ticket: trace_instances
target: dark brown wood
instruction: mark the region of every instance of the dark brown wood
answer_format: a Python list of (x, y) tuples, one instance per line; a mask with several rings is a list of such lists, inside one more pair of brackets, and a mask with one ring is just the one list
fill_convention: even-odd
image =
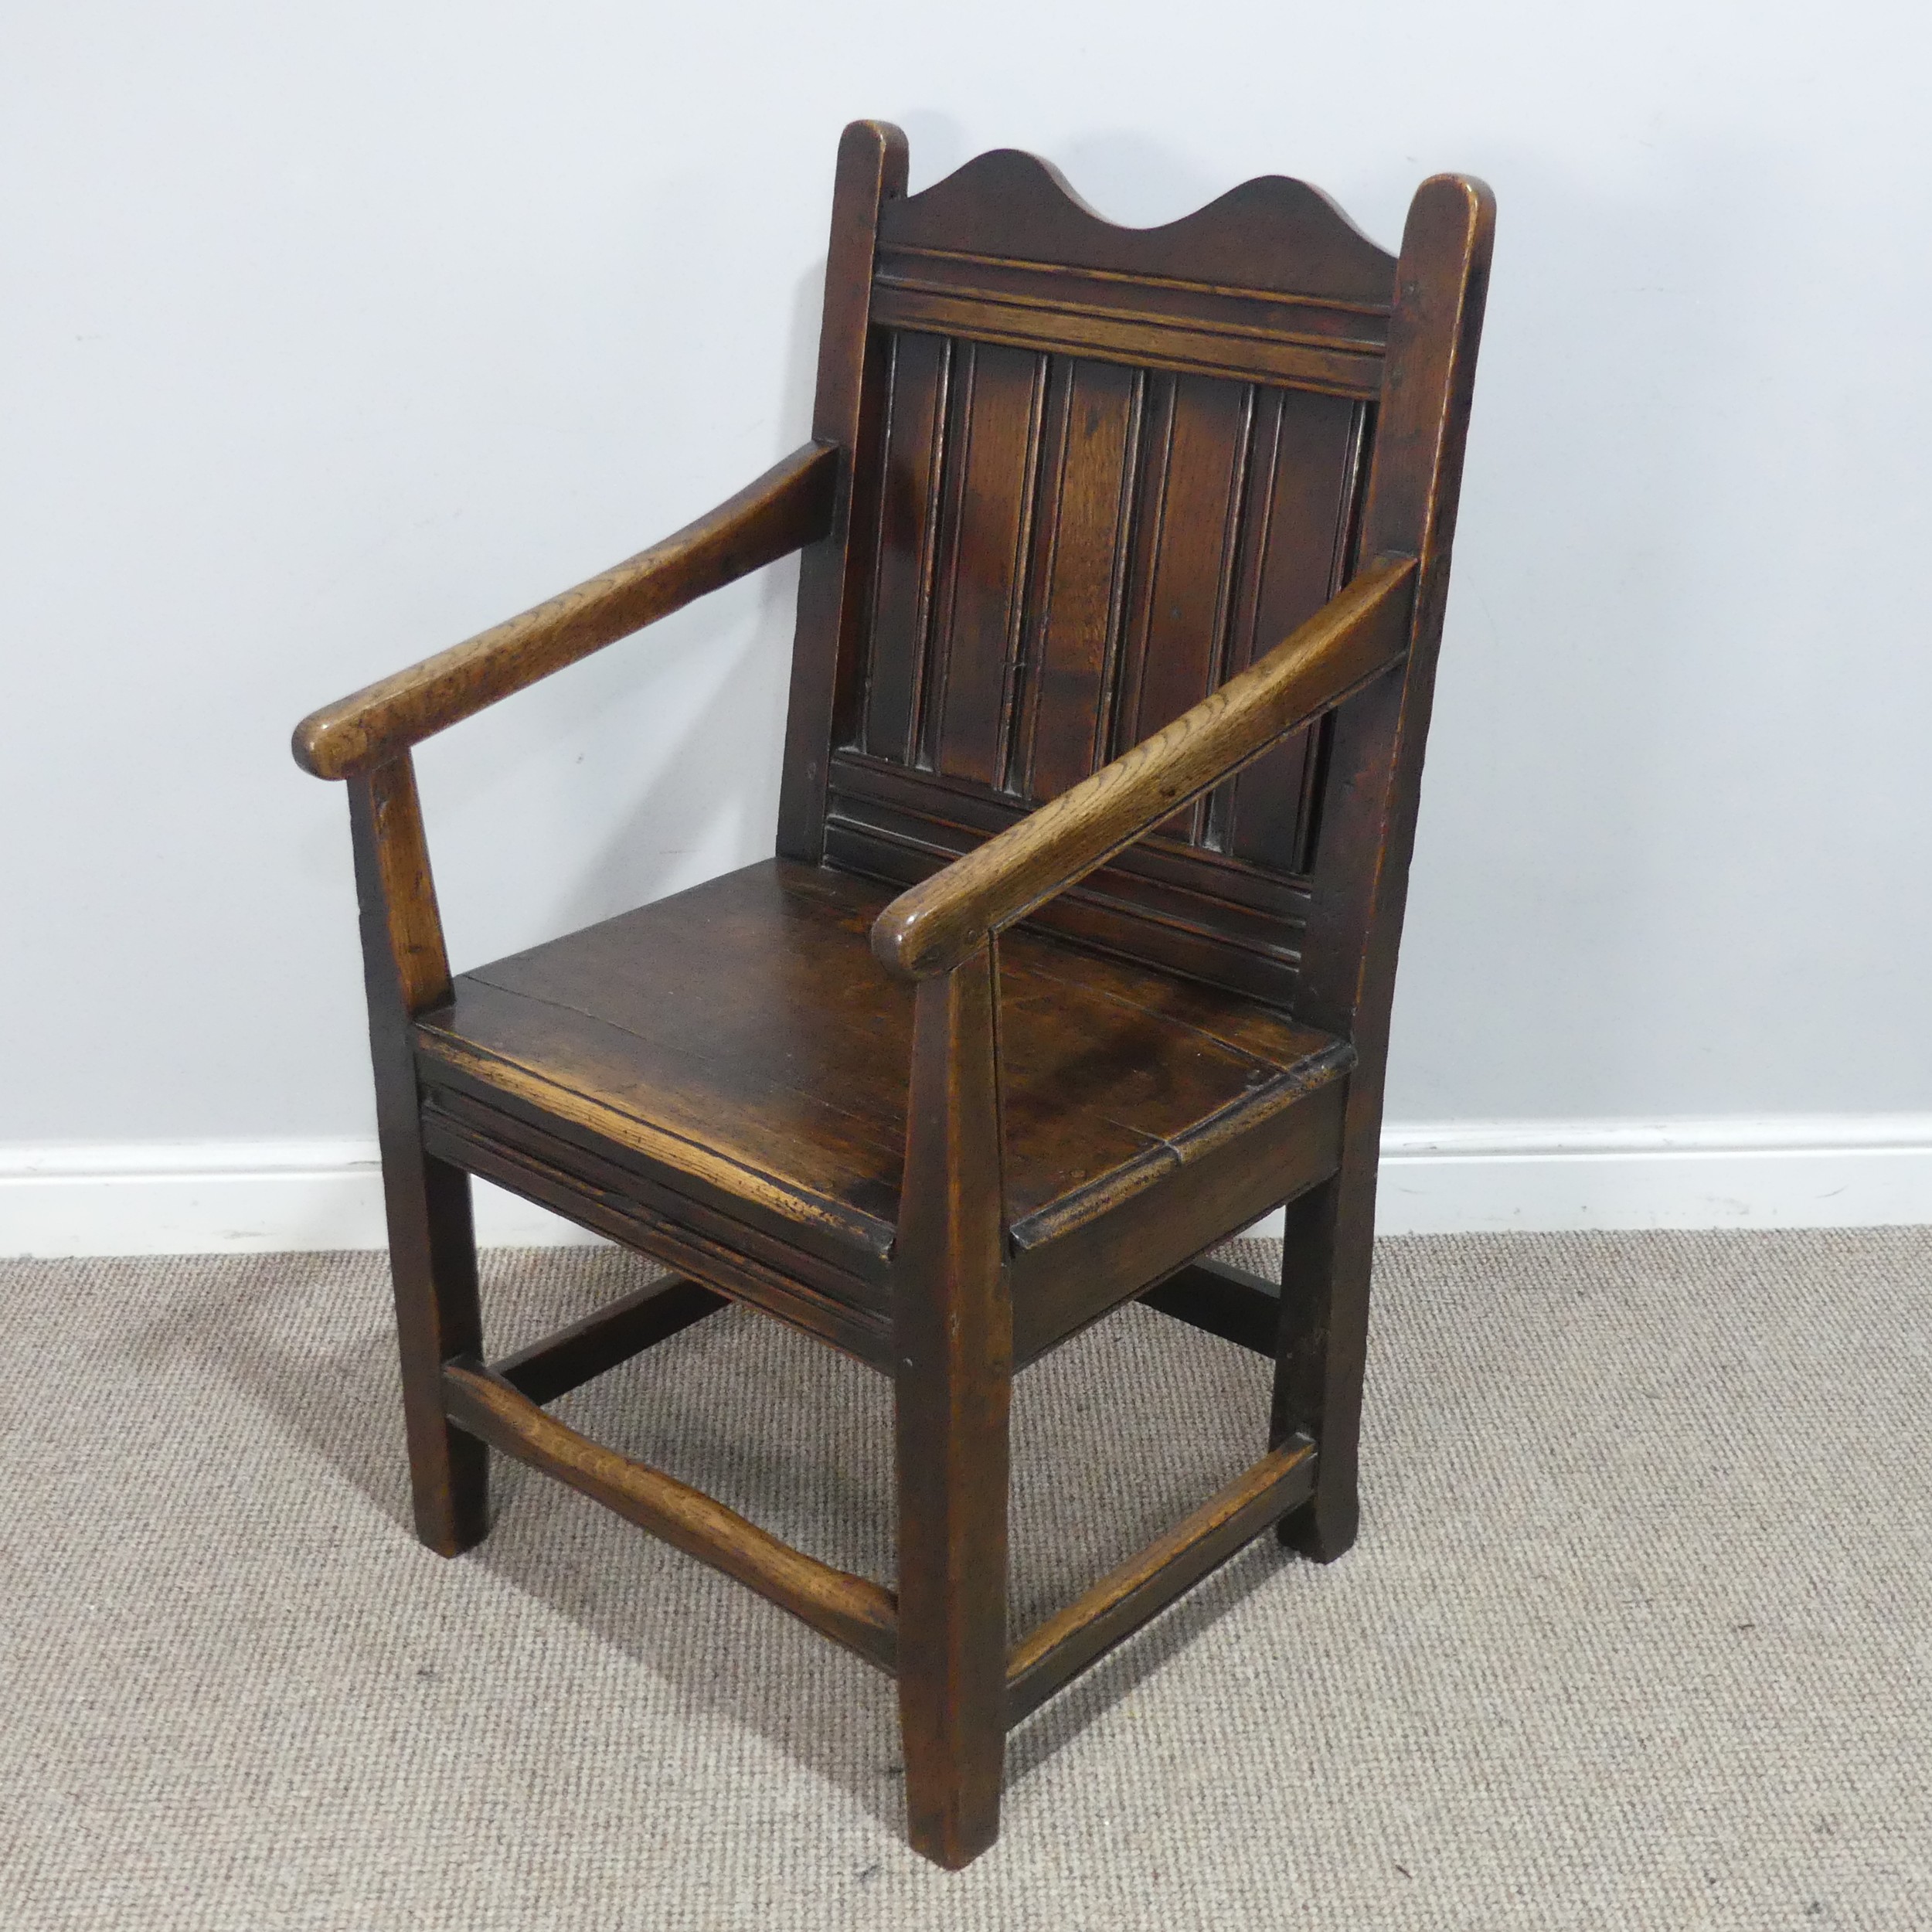
[(1247, 1128), (1202, 1138), (1145, 1189), (1069, 1227), (1022, 1224), (1014, 1231), (1050, 1237), (1015, 1250), (1011, 1264), (1014, 1285), (1016, 1359), (1028, 1364), (1172, 1270), (1242, 1231), (1291, 1194), (1300, 1193), (1334, 1172), (1338, 1159), (1351, 1057), (1341, 1048), (1332, 1060), (1308, 1070), (1305, 1089)]
[(899, 1496), (900, 1690), (910, 1834), (916, 1849), (950, 1869), (965, 1865), (997, 1836), (1005, 1731), (1009, 1417), (1012, 1364), (1012, 1314), (1005, 1267), (997, 956), (990, 944), (953, 971), (920, 988), (910, 1071), (911, 1098), (895, 1312), (896, 1458)]
[(1312, 1442), (1300, 1437), (1284, 1442), (1135, 1557), (1115, 1570), (1015, 1647), (1008, 1668), (1007, 1723), (1015, 1725), (1058, 1690), (1306, 1498), (1311, 1486), (1316, 1454)]
[[(884, 418), (879, 517), (851, 537), (871, 549), (872, 614), (841, 665), (865, 695), (835, 729), (823, 852), (835, 863), (913, 883), (985, 835), (957, 836), (976, 814), (1045, 802), (1182, 713), (1277, 644), (1343, 586), (1351, 570), (1388, 323), (1393, 263), (1305, 185), (1274, 179), (1246, 184), (1210, 207), (1155, 231), (1119, 229), (1083, 207), (1048, 167), (1023, 155), (985, 155), (923, 194), (888, 200), (879, 214), (872, 320), (884, 361), (872, 385)], [(1300, 950), (1298, 918), (1257, 932), (1223, 905), (1262, 882), (1291, 881), (1305, 867), (1321, 804), (1319, 734), (1303, 732), (1170, 821), (1095, 879), (1036, 913), (1056, 930), (1263, 998), (1291, 1002)], [(1277, 355), (1349, 362), (1340, 391), (1281, 386)], [(1168, 353), (1184, 335), (1235, 359), (1196, 365)], [(1081, 353), (1099, 340), (1052, 334), (1067, 318), (1104, 330), (1106, 354)], [(985, 314), (904, 309), (906, 302), (979, 304)], [(889, 806), (876, 787), (893, 765), (905, 781)], [(1155, 891), (1145, 883), (1150, 860), (1168, 876)]]
[[(454, 1080), (683, 1196), (702, 1198), (854, 1269), (876, 1268), (883, 1308), (899, 1213), (913, 1029), (913, 989), (885, 975), (869, 954), (866, 936), (890, 895), (872, 883), (781, 860), (764, 862), (457, 978), (449, 1001), (421, 1018), (419, 1075), (437, 1098)], [(1018, 930), (1002, 947), (1007, 1206), (1024, 1243), (1060, 1233), (1121, 1202), (1238, 1128), (1259, 1124), (1348, 1065), (1335, 1043), (1256, 1002)]]
[[(1353, 568), (1370, 411), (1331, 397), (1286, 389), (1258, 399), (1253, 430), (1253, 484), (1243, 501), (1226, 671), (1237, 673), (1311, 616), (1342, 589)], [(1218, 790), (1210, 807), (1206, 842), (1226, 853), (1241, 877), (1260, 881), (1305, 872), (1311, 857), (1323, 726), (1296, 733), (1247, 768), (1236, 782)]]
[(692, 1556), (736, 1580), (890, 1675), (894, 1671), (897, 1611), (892, 1594), (872, 1581), (832, 1568), (784, 1543), (709, 1497), (665, 1474), (596, 1443), (551, 1417), (501, 1376), (474, 1361), (458, 1361), (441, 1372), (447, 1406), (457, 1424), (482, 1441), (560, 1481)]
[(893, 902), (873, 930), (873, 950), (884, 965), (909, 978), (948, 971), (973, 947), (1092, 870), (1185, 804), (1383, 671), (1406, 641), (1408, 590), (1416, 569), (1413, 558), (1383, 558), (1267, 657), (1088, 779)]
[(527, 1114), (487, 1105), (466, 1088), (440, 1085), (423, 1110), (423, 1141), (432, 1153), (648, 1256), (735, 1301), (746, 1302), (889, 1376), (893, 1370), (888, 1292), (855, 1270), (841, 1270), (801, 1245), (778, 1240), (747, 1219), (721, 1212), (710, 1202), (664, 1186), (588, 1148), (553, 1122), (549, 1130), (534, 1127)]
[[(1121, 229), (1087, 209), (1044, 163), (1002, 151), (909, 196), (903, 136), (861, 121), (840, 142), (811, 444), (716, 514), (602, 580), (308, 720), (297, 755), (319, 774), (349, 774), (413, 1475), (421, 1533), (452, 1553), (483, 1532), (485, 1438), (747, 1581), (899, 1675), (913, 1842), (941, 1864), (964, 1864), (995, 1835), (1004, 1728), (1269, 1523), (1311, 1556), (1338, 1556), (1355, 1534), (1357, 1451), (1386, 1029), (1491, 238), (1488, 191), (1460, 176), (1423, 184), (1396, 260), (1304, 184), (1269, 177), (1157, 230)], [(443, 952), (406, 745), (735, 574), (804, 548), (776, 859), (452, 979)], [(1013, 1372), (1133, 1298), (1277, 1361), (1264, 1461), (1007, 1655), (1008, 1410)], [(668, 1478), (589, 1443), (543, 1413), (541, 1402), (721, 1304), (754, 1306), (892, 1376), (896, 1413), (899, 1597), (802, 1556)], [(483, 1369), (466, 1176), (477, 1173), (657, 1258), (683, 1277)], [(1282, 1289), (1205, 1257), (1273, 1207), (1287, 1217)]]
[(1357, 1464), (1388, 1026), (1493, 234), (1494, 199), (1479, 182), (1447, 175), (1425, 181), (1413, 199), (1405, 233), (1389, 330), (1389, 369), (1369, 475), (1362, 542), (1371, 551), (1399, 547), (1420, 560), (1408, 650), (1400, 671), (1378, 680), (1336, 716), (1296, 1010), (1313, 1023), (1352, 1039), (1361, 1061), (1352, 1082), (1341, 1172), (1290, 1209), (1284, 1261), (1284, 1320), (1272, 1422), (1277, 1439), (1305, 1430), (1322, 1451), (1317, 1492), (1308, 1509), (1282, 1526), (1283, 1538), (1313, 1557), (1328, 1561), (1352, 1546), (1358, 1528)]
[(1280, 1286), (1236, 1265), (1216, 1259), (1202, 1259), (1179, 1270), (1139, 1297), (1143, 1304), (1206, 1332), (1274, 1359), (1278, 1351), (1282, 1306)]
[(1281, 1440), (1318, 1430), (1339, 1466), (1339, 1473), (1320, 1484), (1306, 1507), (1282, 1519), (1278, 1529), (1283, 1543), (1315, 1561), (1333, 1562), (1352, 1547), (1359, 1529), (1359, 1440), (1373, 1247), (1374, 1173), (1372, 1156), (1364, 1152), (1359, 1124), (1362, 1116), (1379, 1117), (1379, 1107), (1360, 1101), (1345, 1130), (1343, 1171), (1288, 1204), (1285, 1212), (1281, 1318), (1270, 1417), (1270, 1435)]
[[(1169, 383), (1149, 382), (1140, 490), (1150, 538), (1131, 578), (1124, 653), (1110, 748), (1117, 753), (1138, 747), (1208, 698), (1225, 675), (1235, 580), (1233, 548), (1242, 518), (1243, 487), (1253, 468), (1253, 432), (1258, 393), (1243, 384), (1195, 377)], [(1171, 836), (1189, 844), (1200, 843), (1198, 815), (1180, 811), (1168, 821)]]
[(1112, 693), (1118, 678), (1135, 503), (1134, 483), (1146, 413), (1147, 377), (1124, 365), (1082, 359), (1049, 363), (1046, 433), (1032, 569), (1034, 595), (1023, 618), (1022, 655), (1005, 789), (1029, 801), (1056, 796), (1107, 762)]
[(726, 502), (664, 541), (518, 617), (314, 713), (298, 726), (292, 742), (298, 764), (320, 778), (341, 779), (368, 771), (510, 694), (673, 612), (688, 603), (821, 537), (829, 521), (839, 458), (835, 449), (815, 443), (793, 453)]
[(875, 319), (900, 328), (957, 336), (991, 344), (1085, 357), (1130, 359), (1138, 364), (1189, 374), (1284, 382), (1320, 393), (1372, 398), (1378, 391), (1381, 357), (1296, 339), (1279, 330), (1200, 324), (1063, 297), (1056, 301), (1005, 295), (974, 285), (962, 290), (902, 274), (881, 279), (874, 306)]
[(490, 1366), (491, 1371), (539, 1406), (548, 1403), (728, 1305), (727, 1298), (693, 1281), (675, 1279), (655, 1281)]
[[(1026, 925), (1284, 1009), (1293, 1003), (1308, 897), (1306, 883), (1178, 844), (1157, 830), (1029, 913)], [(855, 752), (834, 754), (832, 814), (826, 832), (827, 861), (842, 869), (910, 886), (928, 877), (940, 866), (1026, 817), (1028, 808), (1015, 799), (974, 794), (933, 776), (922, 786), (904, 771)], [(1264, 753), (1254, 768), (1270, 764), (1280, 751)]]
[(981, 270), (1005, 264), (1099, 301), (1107, 291), (1134, 306), (1162, 304), (1175, 315), (1219, 313), (1202, 305), (1230, 298), (1250, 304), (1257, 316), (1271, 314), (1284, 332), (1322, 328), (1372, 345), (1389, 310), (1393, 259), (1366, 236), (1318, 189), (1284, 176), (1260, 177), (1238, 185), (1202, 209), (1157, 229), (1121, 227), (1094, 212), (1050, 162), (1009, 148), (981, 154), (927, 189), (891, 207), (880, 227), (888, 268), (914, 252), (924, 261), (970, 261)]
[(876, 522), (879, 512), (877, 437), (883, 410), (880, 391), (885, 349), (869, 327), (876, 237), (882, 206), (904, 192), (908, 163), (904, 134), (887, 124), (861, 121), (848, 125), (839, 141), (818, 355), (813, 437), (841, 454), (840, 485), (827, 534), (807, 549), (802, 560), (776, 848), (784, 856), (815, 864), (821, 857), (826, 776), (831, 742), (847, 735), (857, 696), (857, 673), (869, 563), (851, 532)]
[(405, 1421), (416, 1526), (424, 1544), (451, 1557), (474, 1545), (488, 1529), (487, 1459), (473, 1439), (451, 1428), (444, 1410), (440, 1376), (445, 1362), (482, 1347), (468, 1174), (431, 1155), (422, 1142), (410, 1029), (416, 1015), (449, 995), (450, 977), (412, 764), (407, 753), (349, 783), (349, 796), (393, 1284), (397, 1315)]

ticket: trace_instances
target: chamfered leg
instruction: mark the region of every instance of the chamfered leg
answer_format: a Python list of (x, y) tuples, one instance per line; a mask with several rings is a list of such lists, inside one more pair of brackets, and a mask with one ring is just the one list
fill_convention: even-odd
[(987, 947), (956, 972), (920, 985), (917, 1008), (908, 1147), (895, 1273), (896, 1423), (898, 1506), (899, 1682), (910, 1835), (915, 1849), (944, 1866), (957, 1869), (989, 1846), (998, 1834), (1005, 1729), (1009, 1429), (1012, 1356), (1010, 1289), (1004, 1264), (993, 961)]
[(1284, 1545), (1324, 1563), (1344, 1555), (1355, 1541), (1359, 1525), (1359, 1447), (1373, 1241), (1375, 1168), (1372, 1159), (1365, 1172), (1349, 1162), (1331, 1179), (1291, 1202), (1286, 1209), (1282, 1278), (1282, 1316), (1271, 1419), (1271, 1440), (1277, 1444), (1298, 1430), (1315, 1440), (1318, 1451), (1315, 1491), (1307, 1503), (1282, 1519), (1277, 1532)]

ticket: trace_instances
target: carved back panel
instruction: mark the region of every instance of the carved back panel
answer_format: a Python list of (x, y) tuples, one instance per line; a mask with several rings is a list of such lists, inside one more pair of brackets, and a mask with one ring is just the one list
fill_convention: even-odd
[[(1037, 158), (1007, 150), (983, 155), (917, 196), (884, 192), (878, 204), (853, 420), (856, 434), (819, 821), (786, 833), (794, 854), (899, 881), (920, 879), (1158, 730), (1280, 641), (1343, 586), (1355, 566), (1376, 434), (1396, 264), (1312, 188), (1279, 176), (1253, 180), (1165, 227), (1125, 230), (1095, 216)], [(1049, 928), (1285, 1005), (1293, 1002), (1329, 777), (1330, 719), (1282, 744), (1035, 917)]]

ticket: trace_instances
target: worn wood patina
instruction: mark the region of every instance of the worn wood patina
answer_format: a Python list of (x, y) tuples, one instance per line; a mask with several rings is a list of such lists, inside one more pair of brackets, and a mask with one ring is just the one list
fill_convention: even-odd
[[(1488, 192), (1461, 175), (1424, 182), (1392, 257), (1304, 183), (1257, 179), (1165, 227), (1124, 230), (1094, 215), (1041, 161), (1002, 151), (909, 197), (903, 135), (862, 121), (839, 145), (812, 440), (681, 533), (538, 608), (314, 714), (295, 733), (298, 761), (349, 788), (416, 1517), (424, 1541), (454, 1556), (485, 1533), (487, 1445), (526, 1461), (743, 1582), (897, 1678), (913, 1844), (957, 1867), (994, 1841), (1007, 1728), (1263, 1530), (1324, 1561), (1351, 1543), (1387, 1026), (1492, 237)], [(776, 849), (772, 859), (504, 961), (451, 976), (410, 760), (414, 743), (750, 570), (795, 551), (802, 561)], [(1029, 1635), (1007, 1625), (1008, 1416), (1013, 1376), (1080, 1329), (1133, 1299), (1276, 1361), (1274, 1406), (1254, 1467)], [(896, 1413), (898, 1574), (892, 1589), (809, 1558), (668, 1475), (590, 1441), (545, 1412), (557, 1396), (735, 1301), (818, 1337), (886, 1377)], [(468, 1185), (478, 1174), (665, 1263), (675, 1275), (491, 1365), (484, 1351)], [(1286, 1206), (1288, 1236), (1279, 1287), (1203, 1257), (1266, 1212)]]

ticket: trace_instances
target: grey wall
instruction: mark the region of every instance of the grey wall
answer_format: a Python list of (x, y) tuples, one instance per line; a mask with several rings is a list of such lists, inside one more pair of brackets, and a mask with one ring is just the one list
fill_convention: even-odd
[[(355, 1134), (369, 1125), (343, 798), (288, 762), (287, 729), (310, 706), (552, 593), (702, 510), (803, 437), (833, 141), (852, 114), (896, 117), (911, 132), (915, 188), (988, 145), (1034, 148), (1117, 219), (1168, 219), (1253, 172), (1304, 174), (1392, 244), (1413, 182), (1445, 166), (1483, 173), (1500, 196), (1500, 239), (1400, 996), (1391, 1114), (1428, 1120), (1906, 1110), (1928, 1105), (1928, 668), (1920, 548), (1931, 493), (1925, 13), (1906, 5), (1267, 4), (644, 8), (633, 5), (100, 5), (12, 10), (0, 104), (0, 372), (7, 704), (2, 1141)], [(599, 916), (768, 850), (792, 578), (784, 570), (718, 597), (426, 749), (422, 766), (446, 910), (459, 964)]]

